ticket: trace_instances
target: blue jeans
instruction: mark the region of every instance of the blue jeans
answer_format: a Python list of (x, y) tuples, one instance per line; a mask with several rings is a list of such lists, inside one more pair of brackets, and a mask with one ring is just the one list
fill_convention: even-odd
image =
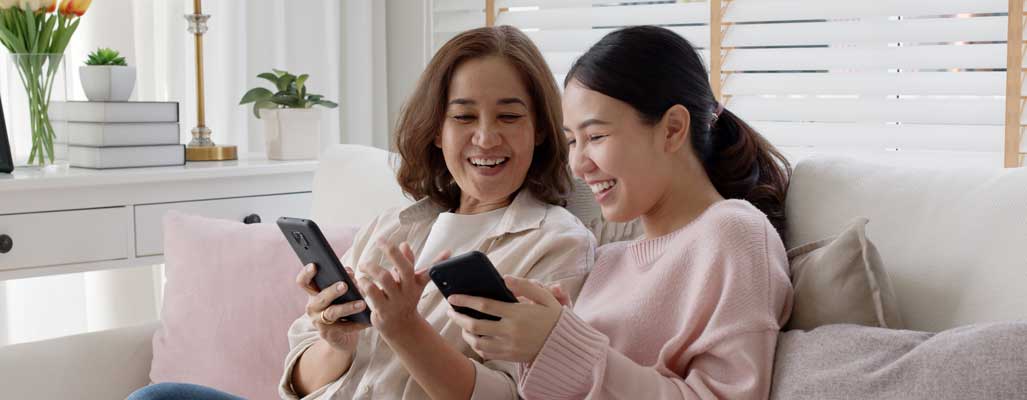
[(245, 400), (243, 398), (203, 386), (185, 383), (159, 383), (144, 387), (132, 393), (126, 400), (175, 400), (186, 399), (209, 400)]

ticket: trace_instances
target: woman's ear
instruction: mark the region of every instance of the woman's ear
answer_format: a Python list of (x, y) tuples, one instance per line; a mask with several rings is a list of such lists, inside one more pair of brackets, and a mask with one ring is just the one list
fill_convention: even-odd
[(665, 150), (669, 152), (675, 152), (685, 145), (689, 143), (690, 112), (683, 106), (679, 104), (673, 106), (665, 112), (661, 125), (664, 127), (663, 132), (665, 135)]
[(435, 146), (440, 149), (442, 148), (442, 145), (441, 134), (436, 134), (434, 137), (434, 141), (433, 141)]

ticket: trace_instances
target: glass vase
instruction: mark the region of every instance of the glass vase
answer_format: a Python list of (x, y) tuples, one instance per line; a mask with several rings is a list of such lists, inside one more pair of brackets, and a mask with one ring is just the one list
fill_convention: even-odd
[(63, 54), (9, 54), (6, 65), (6, 95), (3, 101), (3, 111), (8, 123), (8, 133), (16, 166), (41, 168), (48, 171), (68, 169), (67, 125), (63, 117), (51, 118), (50, 109), (53, 102), (67, 100), (68, 86), (68, 78)]

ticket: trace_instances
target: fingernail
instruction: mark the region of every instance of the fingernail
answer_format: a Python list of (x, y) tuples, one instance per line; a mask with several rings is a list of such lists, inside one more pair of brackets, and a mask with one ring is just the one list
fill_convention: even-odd
[(312, 271), (314, 270), (314, 266), (313, 264), (309, 264), (306, 266), (306, 270), (308, 271)]
[(353, 306), (354, 309), (357, 310), (363, 309), (363, 308), (365, 305), (363, 301), (357, 301)]
[(343, 282), (339, 282), (336, 287), (338, 291), (342, 292), (346, 290), (346, 284)]

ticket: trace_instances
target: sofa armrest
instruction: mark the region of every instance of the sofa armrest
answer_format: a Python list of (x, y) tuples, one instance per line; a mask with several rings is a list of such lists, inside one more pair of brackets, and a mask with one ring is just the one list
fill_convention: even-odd
[(0, 347), (0, 372), (3, 376), (3, 398), (44, 399), (123, 399), (135, 390), (149, 384), (149, 374), (152, 356), (152, 336), (160, 322), (64, 337), (41, 341)]

